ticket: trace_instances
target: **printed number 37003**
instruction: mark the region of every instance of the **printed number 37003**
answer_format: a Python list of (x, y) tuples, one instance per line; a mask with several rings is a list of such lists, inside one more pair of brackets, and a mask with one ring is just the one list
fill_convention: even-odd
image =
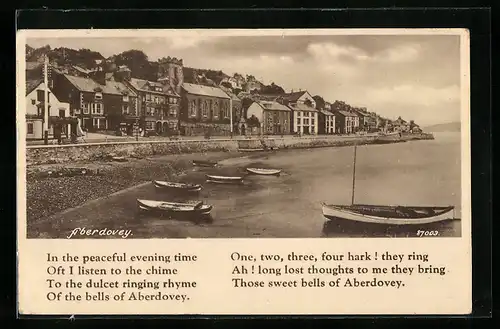
[(439, 232), (435, 230), (434, 231), (418, 230), (417, 229), (417, 234), (416, 232), (417, 237), (432, 236), (438, 236), (439, 234)]

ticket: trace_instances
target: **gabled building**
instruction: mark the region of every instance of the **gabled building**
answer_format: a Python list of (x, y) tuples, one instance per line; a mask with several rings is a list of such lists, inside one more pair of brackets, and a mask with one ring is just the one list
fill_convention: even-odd
[(333, 134), (336, 132), (335, 121), (335, 115), (331, 112), (325, 109), (323, 110), (319, 110), (318, 115), (318, 134)]
[[(290, 108), (275, 101), (256, 101), (251, 104), (247, 111), (247, 123), (250, 124), (251, 120), (248, 120), (253, 117), (257, 119), (260, 124), (260, 133), (267, 135), (281, 135), (290, 134), (291, 110)], [(245, 129), (249, 128), (251, 129), (256, 127), (244, 127)]]
[(357, 127), (359, 131), (368, 131), (369, 129), (370, 116), (368, 112), (357, 108), (354, 108), (352, 112), (358, 116), (358, 123)]
[(95, 72), (92, 76), (94, 78), (88, 78), (73, 76), (66, 74), (54, 74), (53, 81), (54, 91), (60, 99), (70, 103), (70, 114), (76, 116), (79, 120), (81, 127), (89, 131), (111, 130), (115, 131), (119, 130), (123, 122), (130, 116), (135, 118), (139, 116), (137, 101), (137, 94), (118, 79), (118, 82), (111, 73), (105, 73), (102, 69)]
[[(26, 139), (44, 139), (43, 123), (45, 118), (45, 93), (44, 95), (45, 85), (43, 80), (26, 80), (26, 101), (25, 105), (26, 129)], [(48, 109), (49, 113), (48, 120), (48, 130), (49, 138), (53, 138), (54, 136), (60, 134), (70, 138), (72, 120), (70, 120), (70, 104), (60, 101), (54, 94), (50, 87), (48, 90)]]
[(293, 133), (310, 135), (318, 134), (318, 110), (310, 105), (301, 103), (289, 103), (288, 106), (292, 111), (292, 121), (291, 128)]
[(356, 119), (360, 120), (359, 119), (357, 115), (351, 112), (342, 110), (339, 110), (334, 112), (335, 118), (335, 125), (336, 133), (341, 134), (350, 134), (356, 132), (355, 127)]
[(277, 101), (287, 106), (292, 110), (291, 121), (291, 132), (302, 135), (302, 134), (313, 135), (318, 133), (318, 111), (316, 108), (316, 103), (312, 96), (306, 91), (301, 91), (297, 92), (293, 92), (280, 95), (276, 98)]
[(316, 103), (314, 99), (310, 93), (307, 93), (309, 92), (305, 90), (303, 91), (293, 92), (287, 93), (280, 95), (274, 95), (272, 96), (276, 96), (276, 100), (281, 103), (285, 104), (285, 105), (298, 103), (305, 104), (306, 104), (314, 108), (316, 108)]
[(177, 134), (179, 127), (180, 101), (180, 95), (176, 93), (175, 89), (164, 80), (161, 82), (157, 82), (134, 78), (123, 81), (134, 90), (138, 96), (138, 105), (141, 127), (147, 132), (153, 131), (157, 133), (166, 135)]
[(180, 120), (181, 134), (189, 136), (196, 135), (204, 135), (208, 133), (212, 135), (229, 135), (231, 131), (230, 124), (230, 112), (232, 100), (230, 96), (220, 88), (202, 85), (187, 83), (182, 84), (181, 99), (181, 113)]

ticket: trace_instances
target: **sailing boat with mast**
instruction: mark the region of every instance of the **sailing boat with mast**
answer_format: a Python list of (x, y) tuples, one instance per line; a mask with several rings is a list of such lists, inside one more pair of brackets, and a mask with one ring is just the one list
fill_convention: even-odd
[(355, 143), (354, 148), (352, 190), (351, 205), (334, 205), (322, 203), (322, 208), (323, 216), (330, 220), (346, 220), (354, 222), (376, 224), (401, 226), (402, 225), (418, 225), (434, 223), (454, 219), (454, 206), (393, 206), (379, 205), (355, 204), (356, 160), (357, 146)]

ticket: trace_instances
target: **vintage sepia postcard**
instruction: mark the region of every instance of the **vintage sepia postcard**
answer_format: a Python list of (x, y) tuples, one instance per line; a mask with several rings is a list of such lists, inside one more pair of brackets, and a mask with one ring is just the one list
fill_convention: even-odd
[(461, 29), (195, 29), (191, 30), (21, 30), (17, 36), (17, 83), (19, 314), (468, 314), (471, 310), (471, 262), (469, 33)]

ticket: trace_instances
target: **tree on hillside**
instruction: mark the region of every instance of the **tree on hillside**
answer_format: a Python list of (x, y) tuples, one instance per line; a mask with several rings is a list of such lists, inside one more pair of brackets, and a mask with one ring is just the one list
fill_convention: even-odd
[(313, 97), (314, 101), (315, 99), (316, 105), (316, 109), (323, 109), (325, 105), (325, 101), (321, 96), (317, 95), (316, 95), (314, 96)]
[(158, 66), (149, 61), (147, 55), (143, 51), (132, 49), (113, 56), (114, 63), (118, 66), (122, 65), (126, 65), (131, 71), (131, 76), (137, 78), (151, 80), (155, 81), (157, 78), (157, 74)]
[(284, 89), (281, 86), (277, 85), (273, 82), (269, 85), (266, 85), (261, 88), (260, 92), (261, 94), (270, 95), (277, 94), (281, 94), (285, 93)]
[(232, 85), (228, 82), (222, 82), (221, 85), (222, 86), (226, 88), (228, 88), (232, 89)]

